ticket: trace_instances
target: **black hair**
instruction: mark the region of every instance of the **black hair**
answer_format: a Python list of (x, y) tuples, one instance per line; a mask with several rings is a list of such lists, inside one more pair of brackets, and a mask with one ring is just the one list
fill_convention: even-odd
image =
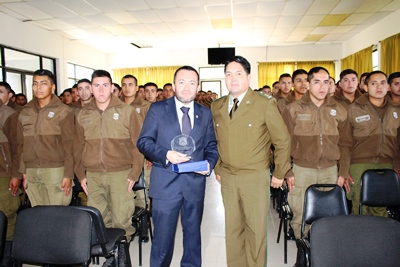
[(157, 84), (156, 84), (153, 82), (149, 82), (145, 84), (144, 87), (145, 88), (148, 86), (153, 86), (157, 88), (158, 91), (158, 87)]
[(400, 78), (400, 72), (395, 72), (390, 74), (388, 79), (388, 83), (391, 84), (395, 78)]
[(384, 71), (376, 70), (378, 71), (373, 71), (369, 73), (366, 77), (365, 82), (366, 85), (368, 85), (368, 83), (372, 75), (377, 74), (383, 74), (386, 78), (387, 80), (387, 76), (386, 73), (382, 72)]
[(96, 78), (101, 77), (105, 77), (109, 78), (110, 82), (111, 83), (112, 83), (112, 79), (110, 73), (108, 71), (104, 70), (96, 70), (92, 73), (91, 80), (93, 83), (93, 79)]
[(38, 69), (40, 70), (36, 70), (33, 75), (36, 76), (47, 76), (50, 80), (53, 83), (51, 84), (55, 84), (55, 79), (54, 74), (50, 71), (46, 69)]
[(184, 65), (186, 66), (183, 66), (177, 69), (174, 74), (174, 82), (175, 82), (177, 74), (180, 70), (184, 70), (193, 71), (196, 73), (197, 77), (197, 83), (199, 83), (199, 75), (198, 71), (194, 68), (190, 66)]
[(77, 86), (78, 85), (81, 83), (85, 82), (90, 84), (91, 82), (89, 79), (85, 78), (81, 79), (77, 82)]
[(247, 74), (250, 74), (251, 72), (251, 66), (247, 59), (241, 56), (237, 55), (232, 57), (225, 62), (224, 71), (225, 74), (227, 66), (228, 65), (233, 62), (235, 62), (241, 65), (244, 69)]
[(126, 74), (121, 80), (122, 83), (122, 79), (131, 78), (135, 80), (135, 85), (139, 84), (138, 83), (138, 81), (136, 77), (131, 74)]
[(298, 69), (294, 71), (292, 75), (292, 81), (294, 82), (295, 77), (298, 75), (302, 74), (306, 74), (306, 75), (308, 74), (306, 70), (302, 69)]
[(326, 68), (320, 66), (314, 67), (308, 72), (308, 77), (307, 79), (309, 83), (314, 76), (314, 74), (320, 72), (321, 70), (326, 72), (330, 77), (329, 72)]
[(352, 69), (347, 69), (343, 70), (340, 74), (340, 80), (342, 80), (344, 76), (351, 74), (354, 74), (358, 79), (358, 75), (356, 71)]
[(8, 93), (12, 93), (12, 90), (10, 85), (8, 85), (10, 84), (4, 81), (1, 81), (0, 83), (0, 87), (1, 86), (5, 87)]

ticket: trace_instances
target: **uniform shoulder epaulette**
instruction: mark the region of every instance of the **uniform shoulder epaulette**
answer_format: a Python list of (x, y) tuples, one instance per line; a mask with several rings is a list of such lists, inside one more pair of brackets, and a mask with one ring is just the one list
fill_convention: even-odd
[(263, 97), (268, 99), (272, 99), (272, 96), (270, 95), (265, 94), (261, 92), (258, 92), (259, 95)]

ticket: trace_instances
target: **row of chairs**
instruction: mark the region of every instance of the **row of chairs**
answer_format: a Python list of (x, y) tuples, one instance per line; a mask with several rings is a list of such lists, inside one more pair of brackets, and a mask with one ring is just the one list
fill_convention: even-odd
[[(382, 170), (367, 170), (362, 176), (360, 203), (361, 202), (359, 213), (362, 214), (363, 206), (366, 205), (372, 207), (386, 207), (388, 211), (388, 217), (399, 220), (398, 208), (400, 205), (400, 184), (398, 175), (394, 170), (388, 169)], [(312, 185), (306, 190), (303, 216), (301, 234), (302, 239), (300, 242), (303, 248), (306, 252), (310, 252), (310, 244), (306, 238), (305, 225), (310, 225), (317, 220), (322, 218), (340, 215), (345, 215), (349, 214), (344, 190), (338, 186), (333, 185)], [(282, 225), (284, 225), (284, 263), (287, 263), (287, 225), (290, 220), (292, 215), (287, 200), (287, 189), (283, 187), (281, 195), (281, 219), (277, 242), (279, 242), (280, 234), (282, 230)], [(328, 187), (333, 189), (327, 191)]]

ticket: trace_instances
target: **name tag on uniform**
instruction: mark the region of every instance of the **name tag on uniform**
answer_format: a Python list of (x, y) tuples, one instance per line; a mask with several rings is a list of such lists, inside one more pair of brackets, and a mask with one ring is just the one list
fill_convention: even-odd
[(299, 114), (296, 116), (296, 120), (311, 120), (311, 114)]
[(357, 123), (369, 121), (371, 119), (370, 116), (371, 115), (365, 115), (357, 117), (356, 116), (355, 120)]

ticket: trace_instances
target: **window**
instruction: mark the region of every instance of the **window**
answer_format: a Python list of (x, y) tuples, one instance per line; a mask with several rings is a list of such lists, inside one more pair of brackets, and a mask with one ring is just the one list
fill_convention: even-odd
[(81, 79), (86, 78), (90, 80), (91, 78), (92, 72), (93, 74), (94, 69), (78, 65), (72, 63), (68, 63), (67, 69), (68, 73), (68, 87), (72, 87), (75, 84)]
[(376, 49), (375, 47), (372, 53), (372, 61), (373, 71), (379, 70), (379, 55), (377, 47)]
[(28, 101), (32, 99), (32, 82), (33, 74), (36, 70), (41, 69), (47, 69), (53, 72), (56, 78), (58, 76), (55, 72), (55, 59), (39, 55), (0, 45), (0, 63), (1, 61), (0, 70), (0, 79), (5, 81), (9, 83), (12, 89), (17, 93), (24, 93), (27, 97)]

